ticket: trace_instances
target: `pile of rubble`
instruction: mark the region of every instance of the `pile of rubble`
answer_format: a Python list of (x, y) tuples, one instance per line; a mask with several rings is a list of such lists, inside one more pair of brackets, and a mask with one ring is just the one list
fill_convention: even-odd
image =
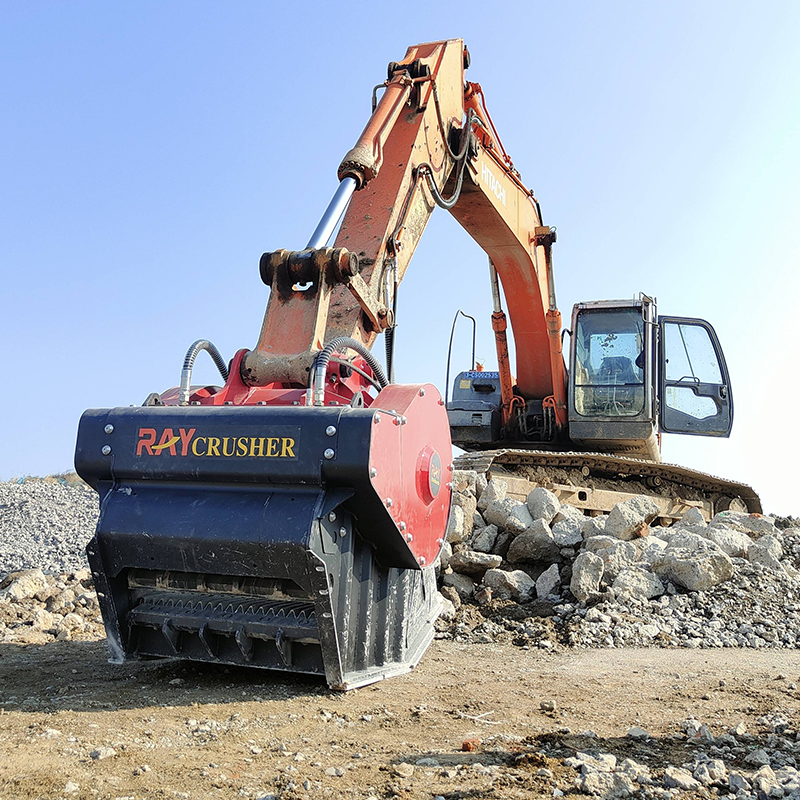
[(96, 594), (92, 587), (91, 576), (88, 569), (60, 575), (47, 575), (38, 569), (13, 572), (0, 582), (0, 643), (33, 644), (45, 644), (52, 641), (95, 640), (105, 637)]
[(446, 544), (439, 563), (441, 590), (446, 602), (439, 635), (482, 642), (509, 640), (526, 647), (647, 645), (697, 647), (797, 647), (800, 642), (800, 526), (779, 528), (771, 517), (735, 512), (722, 512), (707, 523), (698, 509), (691, 508), (680, 521), (666, 528), (655, 522), (660, 508), (644, 494), (617, 504), (607, 516), (585, 516), (582, 511), (560, 503), (555, 494), (541, 487), (533, 488), (525, 503), (507, 496), (508, 484), (499, 477), (489, 481), (473, 472), (456, 472), (454, 501)]

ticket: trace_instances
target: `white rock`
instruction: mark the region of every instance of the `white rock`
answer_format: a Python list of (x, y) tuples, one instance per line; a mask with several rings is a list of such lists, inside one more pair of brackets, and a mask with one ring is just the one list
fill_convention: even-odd
[(706, 534), (707, 538), (718, 545), (723, 552), (732, 557), (746, 557), (753, 541), (748, 535), (733, 528), (714, 525), (707, 527)]
[(508, 527), (516, 532), (521, 532), (525, 526), (522, 526), (520, 520), (515, 516), (512, 517), (514, 511), (520, 507), (524, 507), (527, 515), (530, 516), (527, 511), (527, 507), (519, 501), (512, 498), (503, 498), (505, 499), (492, 501), (489, 505), (483, 512), (483, 516), (487, 524), (494, 524), (500, 528), (504, 528)]
[(654, 536), (650, 536), (641, 540), (639, 558), (650, 564), (659, 556), (664, 552), (667, 546), (667, 542)]
[(527, 495), (526, 504), (533, 519), (542, 519), (549, 525), (560, 509), (560, 503), (555, 494), (542, 487), (536, 487)]
[(559, 555), (559, 547), (555, 542), (551, 529), (542, 519), (538, 519), (523, 533), (516, 537), (511, 544), (508, 552), (507, 559), (510, 563), (519, 563), (525, 561), (551, 561)]
[(449, 568), (449, 564), (453, 552), (451, 544), (449, 542), (445, 541), (440, 552), (438, 559), (440, 569), (445, 570)]
[(675, 583), (691, 591), (704, 591), (732, 577), (734, 568), (730, 558), (719, 549), (698, 553), (677, 549), (669, 549), (652, 563), (652, 569), (661, 580)]
[(455, 619), (457, 611), (453, 603), (447, 598), (440, 594), (439, 594), (441, 605), (440, 618), (448, 622)]
[(614, 544), (607, 548), (597, 552), (604, 564), (604, 577), (606, 581), (613, 582), (622, 570), (626, 567), (636, 562), (638, 555), (636, 545), (632, 542), (615, 540)]
[(714, 542), (705, 536), (691, 532), (687, 530), (676, 530), (667, 541), (667, 550), (681, 549), (689, 551), (693, 553), (699, 553), (711, 550), (722, 550)]
[(520, 502), (514, 506), (505, 522), (505, 528), (513, 532), (521, 533), (532, 525), (534, 520), (530, 513), (526, 504)]
[(582, 524), (585, 517), (583, 511), (567, 504), (562, 504), (559, 511), (553, 519), (553, 524), (560, 522), (571, 520), (577, 523)]
[(598, 534), (587, 539), (584, 546), (586, 551), (597, 553), (615, 545), (620, 540), (603, 534)]
[(642, 728), (637, 726), (633, 726), (627, 730), (626, 736), (629, 738), (643, 740), (650, 738), (650, 736), (648, 732)]
[(463, 542), (467, 536), (467, 532), (465, 522), (465, 517), (463, 508), (457, 505), (452, 505), (446, 534), (446, 539), (452, 544)]
[(592, 595), (599, 591), (599, 587), (604, 567), (603, 560), (594, 553), (584, 551), (578, 555), (573, 563), (570, 590), (577, 600), (584, 602)]
[(718, 514), (712, 519), (711, 525), (719, 523), (725, 526), (732, 526), (749, 533), (753, 534), (754, 538), (759, 538), (765, 534), (777, 535), (779, 532), (775, 526), (773, 520), (759, 514), (750, 514), (739, 512), (726, 511)]
[(537, 583), (522, 570), (507, 571), (498, 569), (490, 569), (484, 574), (483, 583), (501, 597), (507, 597), (519, 602), (527, 602), (533, 595)]
[(599, 536), (604, 535), (605, 531), (605, 526), (607, 517), (603, 514), (598, 516), (592, 517), (585, 516), (581, 524), (582, 537), (586, 540)]
[(783, 549), (781, 544), (777, 537), (771, 534), (764, 534), (751, 545), (746, 556), (750, 562), (759, 564), (776, 572), (783, 572), (783, 568), (779, 560), (783, 555)]
[[(507, 494), (508, 488), (508, 483), (496, 478), (488, 482), (485, 489), (481, 492), (477, 504), (478, 511), (484, 512), (492, 502), (505, 499)], [(477, 480), (480, 484), (480, 476)]]
[(496, 525), (491, 524), (483, 527), (474, 532), (471, 541), (471, 545), (472, 549), (478, 552), (491, 553), (495, 546), (499, 531)]
[(14, 602), (18, 602), (30, 599), (47, 587), (47, 582), (41, 569), (33, 569), (20, 571), (9, 576), (10, 582), (4, 589), (0, 590), (0, 596), (8, 598)]
[(646, 599), (650, 599), (663, 595), (665, 591), (664, 587), (658, 576), (646, 570), (635, 567), (631, 567), (622, 569), (614, 581), (612, 587), (617, 593), (625, 592), (630, 595)]
[(684, 514), (678, 524), (678, 525), (691, 526), (700, 526), (705, 527), (707, 523), (701, 511), (696, 507), (690, 507)]
[(637, 788), (628, 775), (619, 773), (592, 772), (583, 775), (578, 779), (577, 786), (581, 793), (606, 798), (624, 798), (629, 797), (635, 793)]
[(51, 631), (56, 629), (62, 617), (53, 614), (43, 609), (38, 609), (33, 613), (32, 624), (33, 630)]
[(444, 575), (443, 582), (444, 586), (451, 586), (457, 593), (462, 600), (466, 600), (474, 594), (475, 585), (473, 580), (470, 577), (454, 572)]
[(553, 564), (544, 572), (539, 577), (536, 581), (536, 594), (538, 599), (544, 599), (553, 594), (558, 594), (561, 584), (559, 570), (557, 564)]
[(572, 519), (566, 519), (552, 525), (552, 531), (555, 542), (561, 547), (571, 547), (583, 542), (582, 523)]
[(616, 504), (608, 516), (605, 527), (605, 534), (623, 540), (629, 540), (641, 535), (649, 534), (648, 524), (659, 514), (659, 507), (654, 500), (644, 495), (640, 495)]
[(700, 788), (700, 784), (687, 770), (672, 766), (665, 768), (664, 777), (664, 785), (668, 788), (677, 788), (684, 791), (693, 791)]
[(462, 550), (453, 554), (450, 560), (450, 567), (457, 573), (473, 576), (482, 576), (488, 569), (499, 567), (502, 562), (501, 556), (469, 550)]

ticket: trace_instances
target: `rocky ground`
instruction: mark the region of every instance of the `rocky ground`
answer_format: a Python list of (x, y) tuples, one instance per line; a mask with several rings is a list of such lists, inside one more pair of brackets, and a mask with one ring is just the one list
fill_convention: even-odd
[(731, 800), (800, 798), (798, 713), (800, 674), (800, 531), (790, 521), (726, 513), (706, 524), (694, 511), (669, 528), (654, 523), (655, 511), (642, 496), (619, 506), (606, 518), (585, 518), (538, 488), (523, 503), (506, 497), (500, 480), (486, 483), (472, 472), (456, 475), (458, 494), (439, 574), (446, 611), (431, 649), (413, 674), (343, 695), (305, 678), (182, 663), (144, 662), (108, 666), (97, 602), (81, 552), (96, 519), (96, 496), (78, 484), (55, 480), (0, 485), (0, 798), (438, 798), (595, 796), (657, 798), (725, 796)]

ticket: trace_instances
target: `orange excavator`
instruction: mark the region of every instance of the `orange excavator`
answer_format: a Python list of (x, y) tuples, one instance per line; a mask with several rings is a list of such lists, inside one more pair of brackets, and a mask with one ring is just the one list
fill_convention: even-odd
[[(226, 362), (208, 340), (195, 341), (186, 355), (179, 387), (149, 396), (141, 407), (87, 410), (81, 419), (76, 450), (76, 470), (100, 495), (100, 522), (87, 550), (113, 661), (136, 657), (171, 657), (323, 675), (333, 688), (350, 689), (408, 670), (416, 664), (431, 640), (439, 606), (433, 565), (444, 543), (455, 469), (450, 440), (468, 451), (459, 464), (491, 473), (557, 469), (570, 501), (594, 514), (626, 494), (592, 485), (593, 478), (641, 482), (662, 498), (665, 519), (692, 503), (708, 514), (727, 506), (761, 510), (750, 487), (659, 463), (659, 431), (728, 436), (734, 407), (726, 364), (712, 327), (703, 320), (658, 316), (653, 299), (578, 304), (572, 314), (568, 371), (562, 353), (562, 322), (555, 298), (552, 258), (555, 230), (543, 224), (538, 201), (521, 179), (498, 136), (478, 84), (464, 82), (470, 56), (460, 39), (412, 46), (373, 92), (373, 113), (363, 133), (339, 166), (339, 188), (304, 250), (264, 253), (259, 274), (271, 291), (258, 342)], [(471, 370), (458, 374), (448, 403), (432, 385), (398, 385), (392, 379), (397, 290), (435, 206), (448, 209), (489, 256), (498, 370)], [(205, 349), (222, 375), (223, 386), (193, 386), (193, 362)], [(501, 285), (516, 342), (516, 377), (511, 372)], [(386, 342), (386, 370), (370, 351), (381, 332)], [(563, 482), (571, 469), (579, 480)]]

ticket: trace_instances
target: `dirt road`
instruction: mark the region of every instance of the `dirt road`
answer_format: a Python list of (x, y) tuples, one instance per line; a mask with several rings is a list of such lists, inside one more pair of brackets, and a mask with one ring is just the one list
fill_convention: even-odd
[[(745, 720), (756, 746), (767, 735), (762, 715), (777, 711), (790, 720), (800, 707), (800, 652), (776, 651), (625, 649), (548, 654), (500, 645), (464, 645), (438, 640), (415, 671), (406, 676), (346, 694), (333, 693), (316, 680), (236, 669), (155, 661), (108, 666), (103, 642), (57, 642), (46, 645), (0, 645), (0, 798), (257, 798), (376, 797), (427, 798), (552, 796), (553, 790), (574, 787), (576, 772), (562, 763), (564, 758), (587, 748), (630, 758), (651, 768), (655, 784), (660, 785), (659, 767), (690, 761), (698, 746), (687, 744), (679, 723), (692, 715), (719, 734)], [(643, 727), (653, 738), (642, 742), (625, 736), (631, 726)], [(480, 740), (473, 752), (462, 752), (463, 741)], [(729, 769), (737, 765), (735, 751), (725, 758)], [(597, 738), (580, 735), (592, 729)]]

